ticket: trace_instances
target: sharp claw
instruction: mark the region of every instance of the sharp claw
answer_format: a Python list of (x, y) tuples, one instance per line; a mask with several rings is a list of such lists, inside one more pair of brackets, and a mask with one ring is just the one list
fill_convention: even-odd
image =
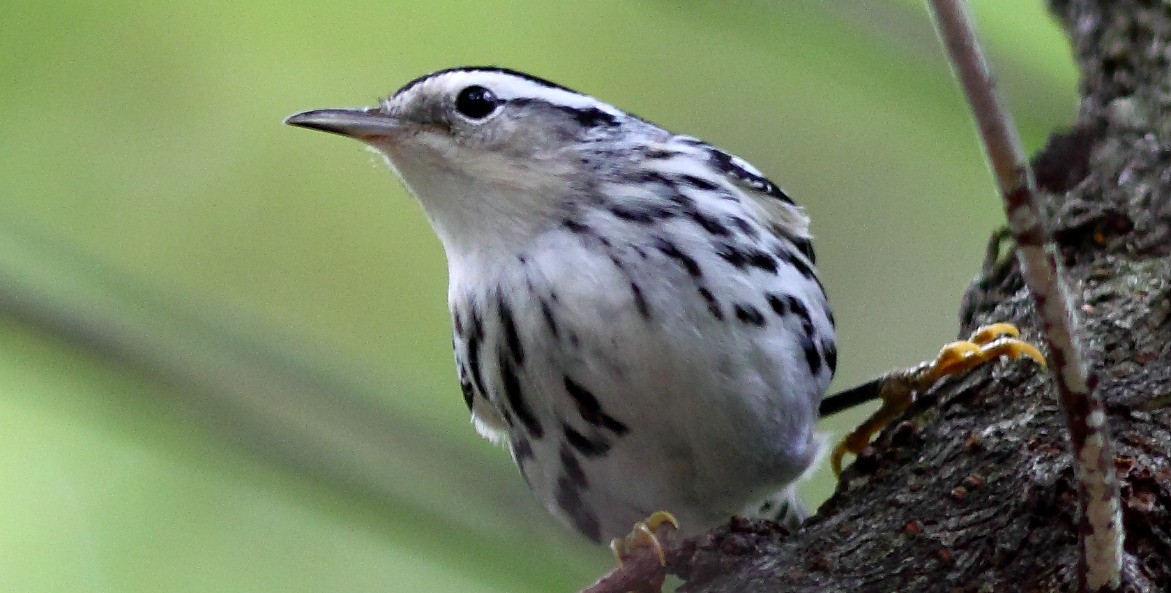
[(635, 529), (637, 533), (637, 537), (653, 550), (661, 565), (665, 566), (666, 562), (665, 554), (662, 547), (661, 543), (649, 526), (645, 523), (640, 523)]
[(955, 373), (952, 369), (959, 367), (972, 358), (978, 356), (982, 350), (981, 346), (972, 342), (960, 341), (947, 344), (940, 351), (935, 360), (928, 365), (929, 377), (928, 381), (932, 384), (941, 377)]
[(1016, 326), (1010, 323), (1001, 322), (982, 326), (972, 333), (967, 341), (980, 345), (986, 344), (1002, 337), (1020, 338), (1020, 331)]
[(1014, 338), (1004, 337), (983, 346), (983, 350), (988, 353), (988, 358), (993, 358), (1001, 356), (1008, 356), (1012, 358), (1028, 357), (1038, 364), (1043, 367), (1047, 367), (1046, 359), (1039, 349), (1030, 343)]
[(657, 531), (661, 526), (668, 525), (675, 529), (679, 529), (679, 524), (676, 518), (671, 513), (661, 510), (653, 513), (648, 517), (644, 523), (653, 531)]
[(624, 559), (630, 556), (636, 549), (647, 547), (653, 551), (658, 559), (661, 566), (666, 566), (666, 553), (657, 533), (665, 526), (669, 526), (673, 530), (678, 529), (679, 525), (673, 515), (666, 511), (656, 511), (645, 520), (635, 524), (631, 532), (623, 539), (614, 538), (610, 543), (610, 548), (616, 559), (619, 566), (624, 565)]

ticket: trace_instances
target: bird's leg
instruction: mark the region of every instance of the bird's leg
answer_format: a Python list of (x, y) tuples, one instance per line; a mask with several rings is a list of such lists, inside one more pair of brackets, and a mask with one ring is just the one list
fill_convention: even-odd
[(944, 377), (961, 374), (1001, 356), (1013, 358), (1029, 357), (1042, 366), (1046, 366), (1044, 357), (1034, 345), (1019, 339), (1019, 330), (1010, 323), (997, 323), (978, 328), (966, 341), (958, 341), (945, 345), (934, 360), (926, 361), (910, 368), (889, 373), (881, 381), (879, 396), (883, 403), (880, 408), (841, 441), (832, 451), (831, 462), (835, 475), (840, 475), (842, 460), (846, 453), (857, 455), (869, 444), (871, 438), (887, 424), (910, 406), (917, 394), (929, 388)]

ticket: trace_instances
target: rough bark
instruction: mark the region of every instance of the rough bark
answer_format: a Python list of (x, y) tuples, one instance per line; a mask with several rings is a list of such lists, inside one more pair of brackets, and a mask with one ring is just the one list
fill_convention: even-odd
[[(685, 545), (669, 567), (686, 580), (681, 592), (827, 591), (1067, 591), (1076, 588), (1077, 497), (1065, 422), (1047, 382), (1028, 361), (990, 365), (932, 389), (845, 471), (836, 493), (801, 530), (793, 535), (766, 523), (737, 520)], [(1117, 450), (1114, 467), (1121, 481), (1126, 553), (1123, 591), (1171, 591), (1171, 82), (1171, 5), (1153, 0), (1053, 0), (1050, 7), (1068, 32), (1083, 78), (1078, 126), (1054, 137), (1034, 160), (1051, 228), (1057, 238), (1083, 324), (1081, 328), (1090, 364), (1098, 371)], [(964, 298), (957, 335), (966, 335), (979, 324), (1005, 320), (1017, 323), (1029, 338), (1037, 338), (1037, 319), (1013, 258), (994, 255)]]

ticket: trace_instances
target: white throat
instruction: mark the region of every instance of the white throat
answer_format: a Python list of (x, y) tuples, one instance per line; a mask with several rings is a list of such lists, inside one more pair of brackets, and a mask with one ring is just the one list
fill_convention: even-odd
[(560, 176), (528, 167), (520, 168), (482, 158), (473, 163), (462, 162), (456, 167), (442, 157), (436, 158), (428, 151), (412, 150), (385, 154), (389, 165), (396, 171), (409, 191), (418, 199), (443, 246), (453, 274), (458, 269), (482, 269), (512, 262), (538, 234), (557, 224), (557, 217), (562, 206), (558, 197), (568, 190)]

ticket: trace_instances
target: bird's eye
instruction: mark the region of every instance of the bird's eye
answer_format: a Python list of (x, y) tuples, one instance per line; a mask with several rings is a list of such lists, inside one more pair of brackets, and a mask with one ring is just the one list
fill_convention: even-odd
[(468, 118), (477, 120), (482, 119), (493, 113), (502, 102), (489, 90), (481, 86), (470, 86), (461, 90), (456, 98), (455, 105), (457, 111)]

